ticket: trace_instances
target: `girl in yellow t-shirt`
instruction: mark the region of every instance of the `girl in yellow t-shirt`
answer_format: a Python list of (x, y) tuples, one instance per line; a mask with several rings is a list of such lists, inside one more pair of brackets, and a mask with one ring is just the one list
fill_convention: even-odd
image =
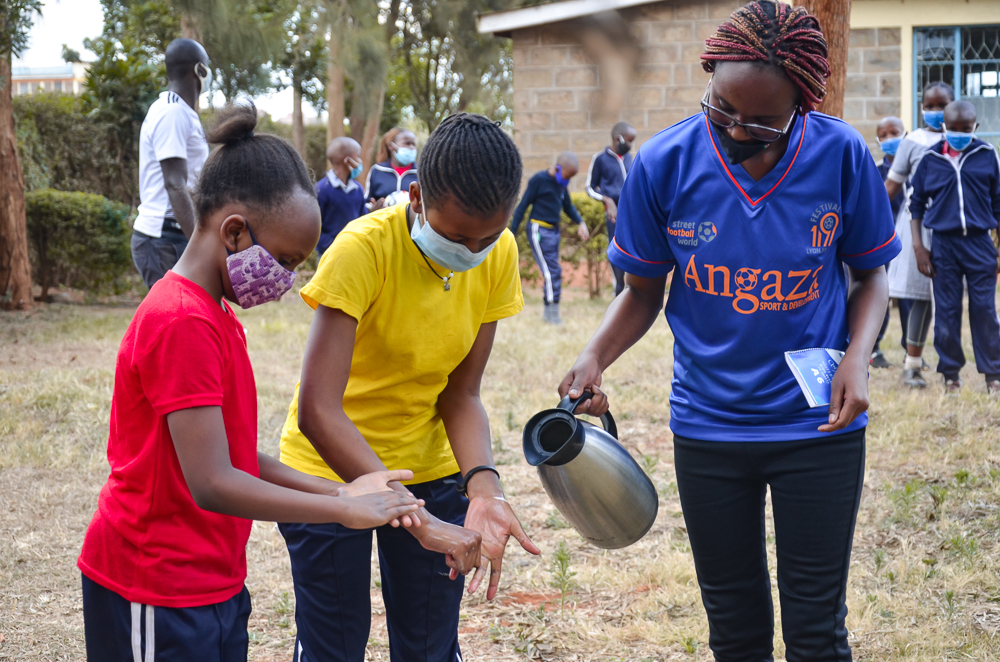
[[(513, 141), (496, 124), (481, 116), (462, 113), (448, 117), (431, 135), (420, 159), (421, 182), (409, 185), (410, 203), (381, 210), (348, 224), (324, 255), (315, 276), (300, 294), (316, 310), (308, 339), (302, 373), (281, 438), (281, 461), (302, 472), (346, 482), (368, 472), (406, 468), (415, 474), (407, 484), (389, 483), (395, 489), (409, 491), (427, 503), (398, 530), (385, 526), (376, 529), (392, 660), (410, 662), (462, 660), (456, 633), (464, 582), (456, 578), (476, 570), (468, 590), (475, 592), (490, 566), (488, 600), (496, 594), (506, 542), (513, 535), (528, 552), (538, 554), (504, 497), (492, 456), (489, 422), (478, 393), (499, 320), (516, 314), (523, 308), (515, 240), (506, 227), (519, 191), (523, 165)], [(362, 661), (370, 627), (370, 563), (372, 530), (356, 531), (340, 525), (280, 524), (290, 554), (296, 595), (297, 660)]]

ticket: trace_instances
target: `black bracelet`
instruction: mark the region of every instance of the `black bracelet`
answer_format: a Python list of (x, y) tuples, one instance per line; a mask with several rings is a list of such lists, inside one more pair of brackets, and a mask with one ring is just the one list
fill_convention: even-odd
[(500, 476), (498, 470), (493, 466), (484, 465), (475, 467), (468, 471), (460, 481), (452, 480), (446, 480), (445, 483), (454, 484), (459, 493), (467, 496), (467, 489), (470, 479), (477, 473), (483, 471), (489, 471), (495, 473), (499, 480)]

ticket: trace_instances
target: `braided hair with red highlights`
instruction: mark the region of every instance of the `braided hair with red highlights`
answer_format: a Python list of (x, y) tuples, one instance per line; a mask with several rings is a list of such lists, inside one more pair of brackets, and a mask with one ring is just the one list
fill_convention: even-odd
[(716, 61), (758, 62), (780, 67), (801, 92), (801, 106), (805, 112), (814, 110), (826, 95), (826, 80), (830, 74), (827, 44), (817, 19), (800, 6), (795, 7), (773, 0), (755, 0), (733, 12), (729, 19), (718, 27), (717, 32), (706, 41), (706, 51), (701, 55), (703, 69), (713, 73)]

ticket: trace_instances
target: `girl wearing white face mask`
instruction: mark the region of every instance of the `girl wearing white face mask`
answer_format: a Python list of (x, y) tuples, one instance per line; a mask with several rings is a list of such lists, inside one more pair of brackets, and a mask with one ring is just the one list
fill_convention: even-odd
[[(505, 226), (518, 196), (522, 173), (521, 159), (511, 138), (486, 117), (461, 113), (447, 118), (430, 137), (422, 154), (421, 182), (409, 185), (410, 202), (372, 213), (345, 228), (324, 255), (317, 272), (300, 294), (315, 310), (301, 376), (282, 435), (281, 461), (301, 471), (333, 480), (351, 480), (359, 474), (405, 466), (413, 470), (414, 479), (392, 487), (408, 490), (428, 504), (411, 517), (405, 534), (385, 526), (376, 528), (392, 660), (460, 660), (457, 630), (464, 574), (476, 571), (468, 590), (475, 592), (490, 569), (487, 599), (495, 597), (506, 542), (512, 535), (527, 551), (538, 554), (505, 499), (492, 456), (490, 426), (478, 392), (499, 321), (523, 309), (516, 242)], [(362, 661), (370, 627), (370, 564), (372, 530), (357, 532), (340, 525), (280, 524), (289, 549), (296, 595), (297, 647), (302, 660)]]
[(369, 171), (365, 188), (365, 196), (370, 211), (378, 210), (384, 206), (391, 206), (407, 202), (410, 185), (417, 180), (417, 159), (416, 138), (411, 131), (397, 127), (387, 131), (380, 142), (375, 165)]

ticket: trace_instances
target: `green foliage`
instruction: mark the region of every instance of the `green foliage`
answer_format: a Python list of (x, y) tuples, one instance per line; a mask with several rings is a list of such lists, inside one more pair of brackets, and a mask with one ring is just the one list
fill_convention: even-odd
[(286, 74), (292, 88), (301, 92), (303, 99), (318, 109), (324, 108), (326, 101), (323, 80), (325, 76), (327, 56), (325, 36), (320, 21), (320, 14), (316, 1), (295, 2), (289, 7), (290, 11), (285, 21), (286, 36), (282, 52), (277, 60), (278, 68)]
[(91, 293), (106, 291), (121, 291), (125, 286), (123, 277), (132, 270), (130, 249), (131, 223), (131, 209), (94, 194), (42, 189), (26, 193), (26, 217), (32, 264), (35, 268), (34, 280), (41, 285), (43, 301), (47, 296), (49, 288), (63, 285), (86, 290)]
[(167, 43), (177, 35), (177, 23), (168, 6), (162, 2), (121, 3), (114, 0), (101, 0), (105, 10), (104, 28), (101, 37), (84, 40), (84, 45), (98, 56), (88, 70), (83, 99), (84, 111), (94, 123), (94, 130), (103, 137), (102, 149), (109, 159), (99, 176), (108, 184), (105, 194), (109, 197), (134, 207), (138, 205), (138, 143), (141, 126), (149, 107), (166, 86), (165, 69), (162, 62), (162, 51)]
[(18, 148), (27, 190), (51, 188), (67, 191), (84, 191), (121, 199), (121, 175), (117, 170), (117, 163), (110, 157), (106, 148), (108, 128), (86, 114), (84, 102), (80, 97), (56, 92), (16, 96), (13, 101), (17, 130)]
[(556, 549), (553, 559), (551, 585), (560, 591), (560, 609), (563, 610), (565, 606), (566, 598), (569, 592), (576, 588), (576, 583), (574, 579), (577, 573), (570, 570), (572, 562), (572, 555), (565, 541), (560, 541)]
[[(512, 92), (512, 68), (509, 45), (489, 34), (480, 34), (476, 28), (477, 14), (509, 8), (515, 4), (509, 0), (396, 0), (391, 3), (389, 25), (395, 24), (399, 30), (393, 40), (393, 88), (408, 87), (414, 113), (431, 131), (448, 115), (457, 111), (469, 110), (486, 113), (501, 121), (510, 119), (510, 104), (506, 102)], [(393, 7), (398, 20), (392, 22)]]
[(77, 63), (82, 61), (79, 51), (69, 48), (66, 44), (62, 44), (61, 56), (64, 61), (68, 63)]
[[(27, 35), (33, 24), (35, 15), (41, 13), (42, 0), (4, 0), (0, 5), (0, 57), (18, 56), (22, 55), (27, 44)], [(9, 81), (0, 81), (0, 85), (6, 85)]]

